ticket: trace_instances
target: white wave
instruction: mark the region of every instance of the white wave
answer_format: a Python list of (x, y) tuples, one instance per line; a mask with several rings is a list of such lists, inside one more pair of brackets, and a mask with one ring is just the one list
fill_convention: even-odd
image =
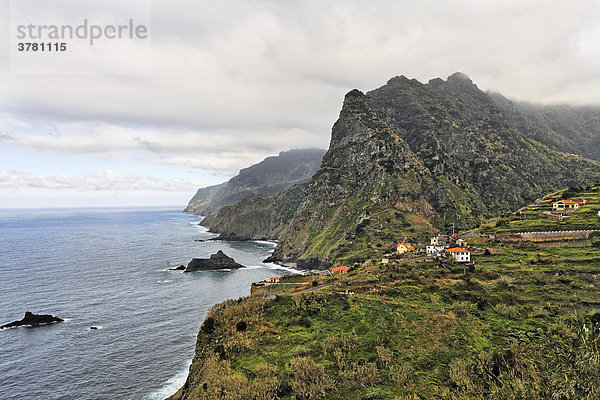
[(9, 327), (1, 328), (0, 330), (7, 330), (19, 328), (21, 326), (13, 326)]
[(203, 226), (199, 224), (195, 224), (195, 225), (198, 229), (199, 230), (203, 233), (210, 234), (208, 235), (218, 236), (218, 234), (213, 232), (209, 232), (209, 228)]
[(277, 246), (277, 243), (272, 241), (258, 240), (254, 240), (253, 242), (260, 244), (264, 244), (269, 245), (275, 247)]
[(168, 397), (172, 395), (183, 386), (187, 378), (189, 368), (191, 364), (191, 359), (187, 364), (185, 369), (182, 370), (173, 377), (168, 380), (163, 387), (150, 394), (146, 398), (146, 400), (163, 400)]
[(176, 270), (175, 268), (179, 267), (179, 265), (173, 265), (172, 267), (168, 268), (155, 270), (155, 272), (175, 272), (180, 273), (184, 270)]
[(168, 283), (173, 282), (172, 280), (159, 280), (155, 283)]
[(266, 263), (263, 265), (270, 269), (279, 270), (283, 270), (291, 273), (297, 275), (306, 275), (306, 272), (290, 267), (282, 266), (278, 264), (274, 263)]
[(260, 269), (265, 267), (261, 265), (247, 265), (249, 266), (245, 266), (244, 269)]

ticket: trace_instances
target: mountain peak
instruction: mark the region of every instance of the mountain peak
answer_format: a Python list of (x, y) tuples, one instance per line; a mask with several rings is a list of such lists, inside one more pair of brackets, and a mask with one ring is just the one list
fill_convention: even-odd
[(473, 84), (472, 80), (471, 80), (467, 74), (460, 72), (455, 72), (447, 78), (448, 81), (461, 82), (467, 82), (471, 84)]
[(364, 95), (365, 94), (361, 91), (357, 89), (353, 89), (345, 95), (345, 99), (349, 99), (359, 97), (363, 97)]

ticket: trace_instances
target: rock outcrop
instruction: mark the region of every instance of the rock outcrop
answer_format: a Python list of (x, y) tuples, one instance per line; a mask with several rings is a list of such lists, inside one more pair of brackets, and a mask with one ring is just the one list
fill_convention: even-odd
[(22, 326), (36, 326), (49, 324), (59, 322), (63, 322), (64, 320), (60, 318), (47, 314), (34, 314), (28, 311), (27, 311), (23, 319), (6, 324), (0, 327), (0, 329)]
[(211, 255), (209, 259), (194, 258), (189, 262), (187, 267), (184, 271), (184, 273), (200, 271), (218, 270), (227, 269), (237, 269), (245, 267), (238, 263), (232, 258), (228, 256), (220, 250), (215, 254)]
[(306, 189), (302, 203), (290, 224), (279, 237), (282, 242), (275, 251), (272, 258), (285, 262), (320, 259), (325, 267), (333, 259), (349, 263), (362, 261), (376, 254), (390, 251), (397, 240), (407, 236), (409, 241), (421, 241), (437, 229), (447, 232), (453, 225), (457, 230), (475, 226), (487, 218), (497, 216), (528, 203), (547, 192), (600, 180), (600, 163), (566, 154), (557, 141), (554, 147), (547, 141), (538, 141), (542, 127), (533, 123), (523, 123), (528, 118), (516, 108), (498, 104), (498, 98), (481, 91), (465, 74), (455, 73), (446, 80), (434, 79), (426, 84), (401, 76), (390, 79), (383, 87), (364, 94), (356, 89), (347, 94), (339, 118), (333, 127), (330, 147), (321, 165)]

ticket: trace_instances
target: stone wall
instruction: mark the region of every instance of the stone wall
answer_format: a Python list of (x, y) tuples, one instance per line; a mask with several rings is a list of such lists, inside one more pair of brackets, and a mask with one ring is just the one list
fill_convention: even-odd
[(531, 232), (521, 232), (504, 235), (497, 235), (496, 239), (506, 241), (550, 241), (573, 240), (587, 239), (591, 233), (596, 230), (571, 230), (569, 231), (553, 231)]

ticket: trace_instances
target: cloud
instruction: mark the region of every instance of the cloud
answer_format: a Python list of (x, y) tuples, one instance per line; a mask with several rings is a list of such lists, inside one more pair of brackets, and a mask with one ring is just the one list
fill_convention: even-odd
[[(152, 0), (152, 74), (44, 75), (12, 75), (4, 61), (0, 60), (0, 146), (68, 156), (73, 155), (138, 162), (140, 177), (148, 163), (197, 170), (232, 172), (285, 149), (328, 146), (332, 126), (338, 115), (345, 93), (356, 87), (364, 91), (383, 85), (390, 77), (401, 74), (424, 81), (461, 71), (467, 73), (481, 89), (498, 91), (512, 98), (534, 101), (600, 104), (600, 78), (596, 66), (600, 64), (599, 27), (600, 3), (594, 0), (582, 0), (575, 5), (563, 1), (513, 0), (486, 1), (480, 0), (409, 1), (325, 0), (222, 0), (218, 1)], [(86, 185), (82, 177), (73, 177), (65, 183), (58, 177), (48, 177), (52, 184)], [(110, 6), (115, 14), (128, 13), (126, 2), (115, 2)], [(7, 0), (0, 0), (0, 15), (5, 15)], [(60, 13), (75, 13), (74, 9), (65, 6)], [(8, 27), (0, 23), (0, 33), (7, 33)]]
[(84, 155), (96, 157), (119, 159), (135, 159), (139, 161), (182, 166), (207, 170), (234, 172), (253, 163), (257, 162), (269, 155), (277, 154), (282, 149), (297, 147), (313, 147), (314, 137), (307, 132), (297, 129), (289, 129), (274, 133), (226, 129), (215, 131), (195, 131), (183, 128), (178, 129), (164, 126), (147, 126), (117, 125), (110, 123), (83, 121), (46, 121), (38, 119), (31, 119), (26, 122), (11, 116), (5, 119), (6, 113), (0, 113), (0, 146), (15, 146), (43, 152), (64, 155)]
[(13, 189), (20, 188), (38, 188), (58, 190), (67, 189), (77, 189), (81, 191), (159, 191), (174, 192), (189, 191), (199, 186), (200, 182), (171, 181), (114, 172), (109, 170), (96, 172), (92, 174), (80, 176), (70, 176), (66, 175), (54, 176), (50, 176), (36, 175), (20, 171), (0, 170), (0, 188), (4, 189), (9, 188)]

